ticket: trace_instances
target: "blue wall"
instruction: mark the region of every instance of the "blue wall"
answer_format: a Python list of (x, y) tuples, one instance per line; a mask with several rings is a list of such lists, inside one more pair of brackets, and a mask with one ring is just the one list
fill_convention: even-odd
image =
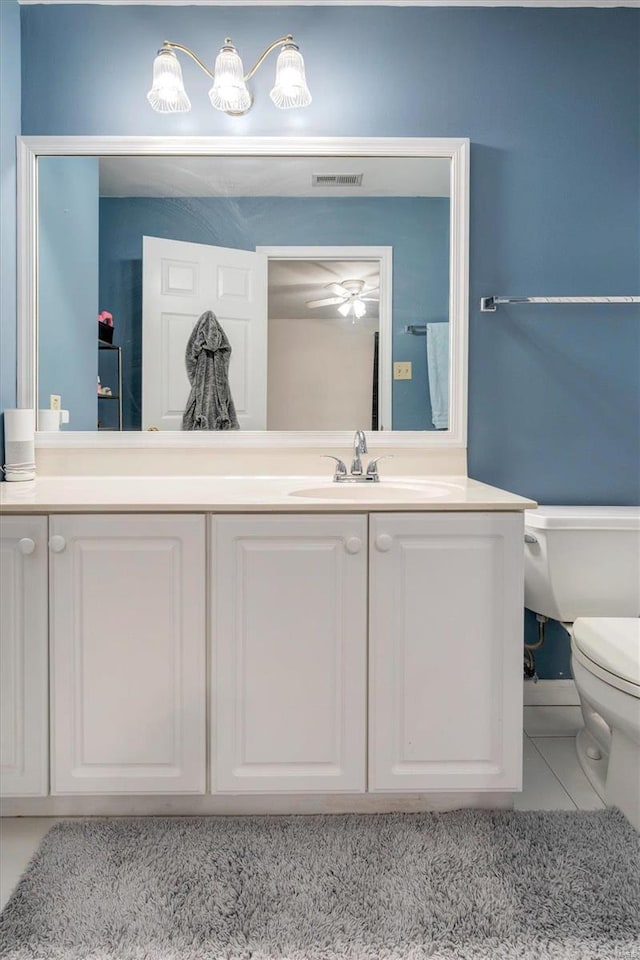
[(95, 158), (48, 157), (39, 162), (38, 177), (39, 198), (38, 213), (39, 273), (38, 282), (39, 322), (38, 340), (39, 360), (39, 403), (46, 408), (51, 393), (62, 395), (62, 407), (69, 410), (70, 418), (69, 428), (75, 430), (95, 430), (97, 421), (97, 389), (98, 350), (97, 337), (98, 294), (98, 249), (99, 237), (98, 218), (99, 160)]
[[(631, 504), (640, 502), (640, 312), (634, 307), (515, 307), (480, 315), (479, 297), (490, 294), (541, 295), (634, 294), (640, 287), (638, 63), (640, 59), (640, 10), (606, 9), (271, 7), (42, 6), (23, 7), (23, 131), (29, 134), (469, 136), (472, 141), (469, 408), (469, 475), (549, 503)], [(167, 117), (153, 113), (145, 102), (154, 54), (162, 38), (175, 38), (209, 57), (225, 35), (235, 38), (248, 64), (270, 40), (290, 30), (301, 44), (315, 101), (305, 112), (276, 111), (268, 97), (271, 66), (255, 75), (256, 105), (245, 118), (230, 118), (212, 111), (206, 96), (209, 80), (188, 62), (183, 67), (194, 108), (192, 113)], [(64, 51), (50, 70), (52, 48)], [(336, 43), (336, 38), (358, 38), (356, 43)]]
[(16, 155), (15, 139), (20, 133), (20, 108), (21, 88), (20, 65), (20, 11), (16, 0), (0, 2), (0, 456), (4, 464), (4, 419), (1, 413), (5, 408), (13, 408), (16, 404)]
[(405, 324), (447, 320), (448, 314), (449, 198), (231, 198), (112, 198), (100, 200), (100, 307), (113, 313), (116, 321), (116, 341), (123, 346), (123, 375), (125, 383), (123, 411), (124, 429), (141, 429), (141, 264), (143, 235), (252, 250), (261, 245), (393, 245), (393, 273), (394, 359), (413, 361), (413, 380), (393, 383), (393, 420), (395, 429), (433, 429), (428, 388), (425, 338), (401, 333)]
[[(289, 7), (270, 8), (36, 5), (23, 8), (23, 132), (29, 134), (180, 134), (468, 136), (472, 139), (469, 463), (471, 475), (546, 502), (583, 503), (631, 503), (640, 501), (640, 456), (639, 311), (634, 307), (516, 307), (488, 315), (478, 313), (479, 297), (489, 294), (631, 294), (640, 288), (638, 196), (638, 77), (640, 10), (560, 9)], [(272, 63), (255, 76), (256, 105), (245, 118), (231, 118), (213, 111), (206, 96), (209, 80), (190, 62), (183, 66), (194, 109), (188, 115), (156, 115), (145, 101), (155, 50), (165, 36), (188, 44), (207, 58), (226, 34), (235, 38), (248, 63), (270, 39), (289, 30), (300, 40), (315, 101), (306, 111), (276, 111), (268, 97)], [(336, 36), (359, 38), (347, 51)], [(65, 49), (51, 72), (50, 52)], [(393, 70), (380, 69), (394, 52)]]

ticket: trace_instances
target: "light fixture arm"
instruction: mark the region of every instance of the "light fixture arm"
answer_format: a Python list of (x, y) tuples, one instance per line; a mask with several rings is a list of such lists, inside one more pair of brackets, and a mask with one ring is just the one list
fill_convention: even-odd
[(287, 35), (273, 41), (270, 45), (268, 45), (255, 63), (247, 73), (244, 78), (246, 82), (252, 77), (272, 50), (274, 50), (278, 45), (286, 43), (293, 43), (293, 35)]
[(185, 53), (194, 60), (199, 67), (213, 80), (214, 78), (214, 74), (192, 50), (184, 45), (172, 41), (164, 40), (162, 45), (164, 49), (176, 49)]
[[(281, 44), (293, 42), (293, 35), (287, 35), (277, 39), (268, 45), (255, 63), (246, 74), (244, 77), (245, 82), (252, 78), (271, 51)], [(164, 40), (162, 45), (165, 49), (167, 48), (179, 50), (187, 55), (213, 80), (215, 79), (214, 74), (196, 54), (191, 49), (184, 45), (173, 41)], [(225, 43), (230, 44), (232, 39), (226, 38)]]

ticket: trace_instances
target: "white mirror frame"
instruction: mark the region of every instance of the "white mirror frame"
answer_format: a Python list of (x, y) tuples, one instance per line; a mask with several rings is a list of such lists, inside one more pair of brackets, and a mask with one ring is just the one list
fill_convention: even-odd
[[(18, 137), (18, 298), (17, 321), (17, 407), (36, 408), (38, 375), (37, 324), (38, 303), (37, 280), (37, 163), (39, 156), (317, 156), (445, 158), (451, 160), (450, 251), (450, 425), (447, 431), (371, 431), (368, 436), (371, 447), (466, 448), (467, 410), (469, 196), (469, 160), (470, 144), (468, 138), (405, 138), (135, 137)], [(109, 433), (64, 431), (40, 436), (51, 447), (203, 447), (312, 447), (343, 446), (351, 441), (351, 431), (327, 432), (301, 431), (150, 432), (140, 431)]]

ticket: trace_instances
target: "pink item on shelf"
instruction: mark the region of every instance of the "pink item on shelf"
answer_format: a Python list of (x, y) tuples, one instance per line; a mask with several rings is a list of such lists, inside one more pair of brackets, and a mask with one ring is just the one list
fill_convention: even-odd
[(98, 324), (98, 337), (99, 341), (109, 344), (113, 344), (114, 326), (113, 315), (107, 311), (103, 311), (97, 316)]

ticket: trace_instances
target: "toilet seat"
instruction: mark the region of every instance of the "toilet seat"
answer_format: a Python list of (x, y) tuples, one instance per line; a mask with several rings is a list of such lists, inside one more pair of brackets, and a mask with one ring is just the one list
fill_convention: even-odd
[(640, 618), (579, 618), (574, 622), (572, 632), (572, 650), (574, 655), (586, 670), (618, 689), (640, 699)]

